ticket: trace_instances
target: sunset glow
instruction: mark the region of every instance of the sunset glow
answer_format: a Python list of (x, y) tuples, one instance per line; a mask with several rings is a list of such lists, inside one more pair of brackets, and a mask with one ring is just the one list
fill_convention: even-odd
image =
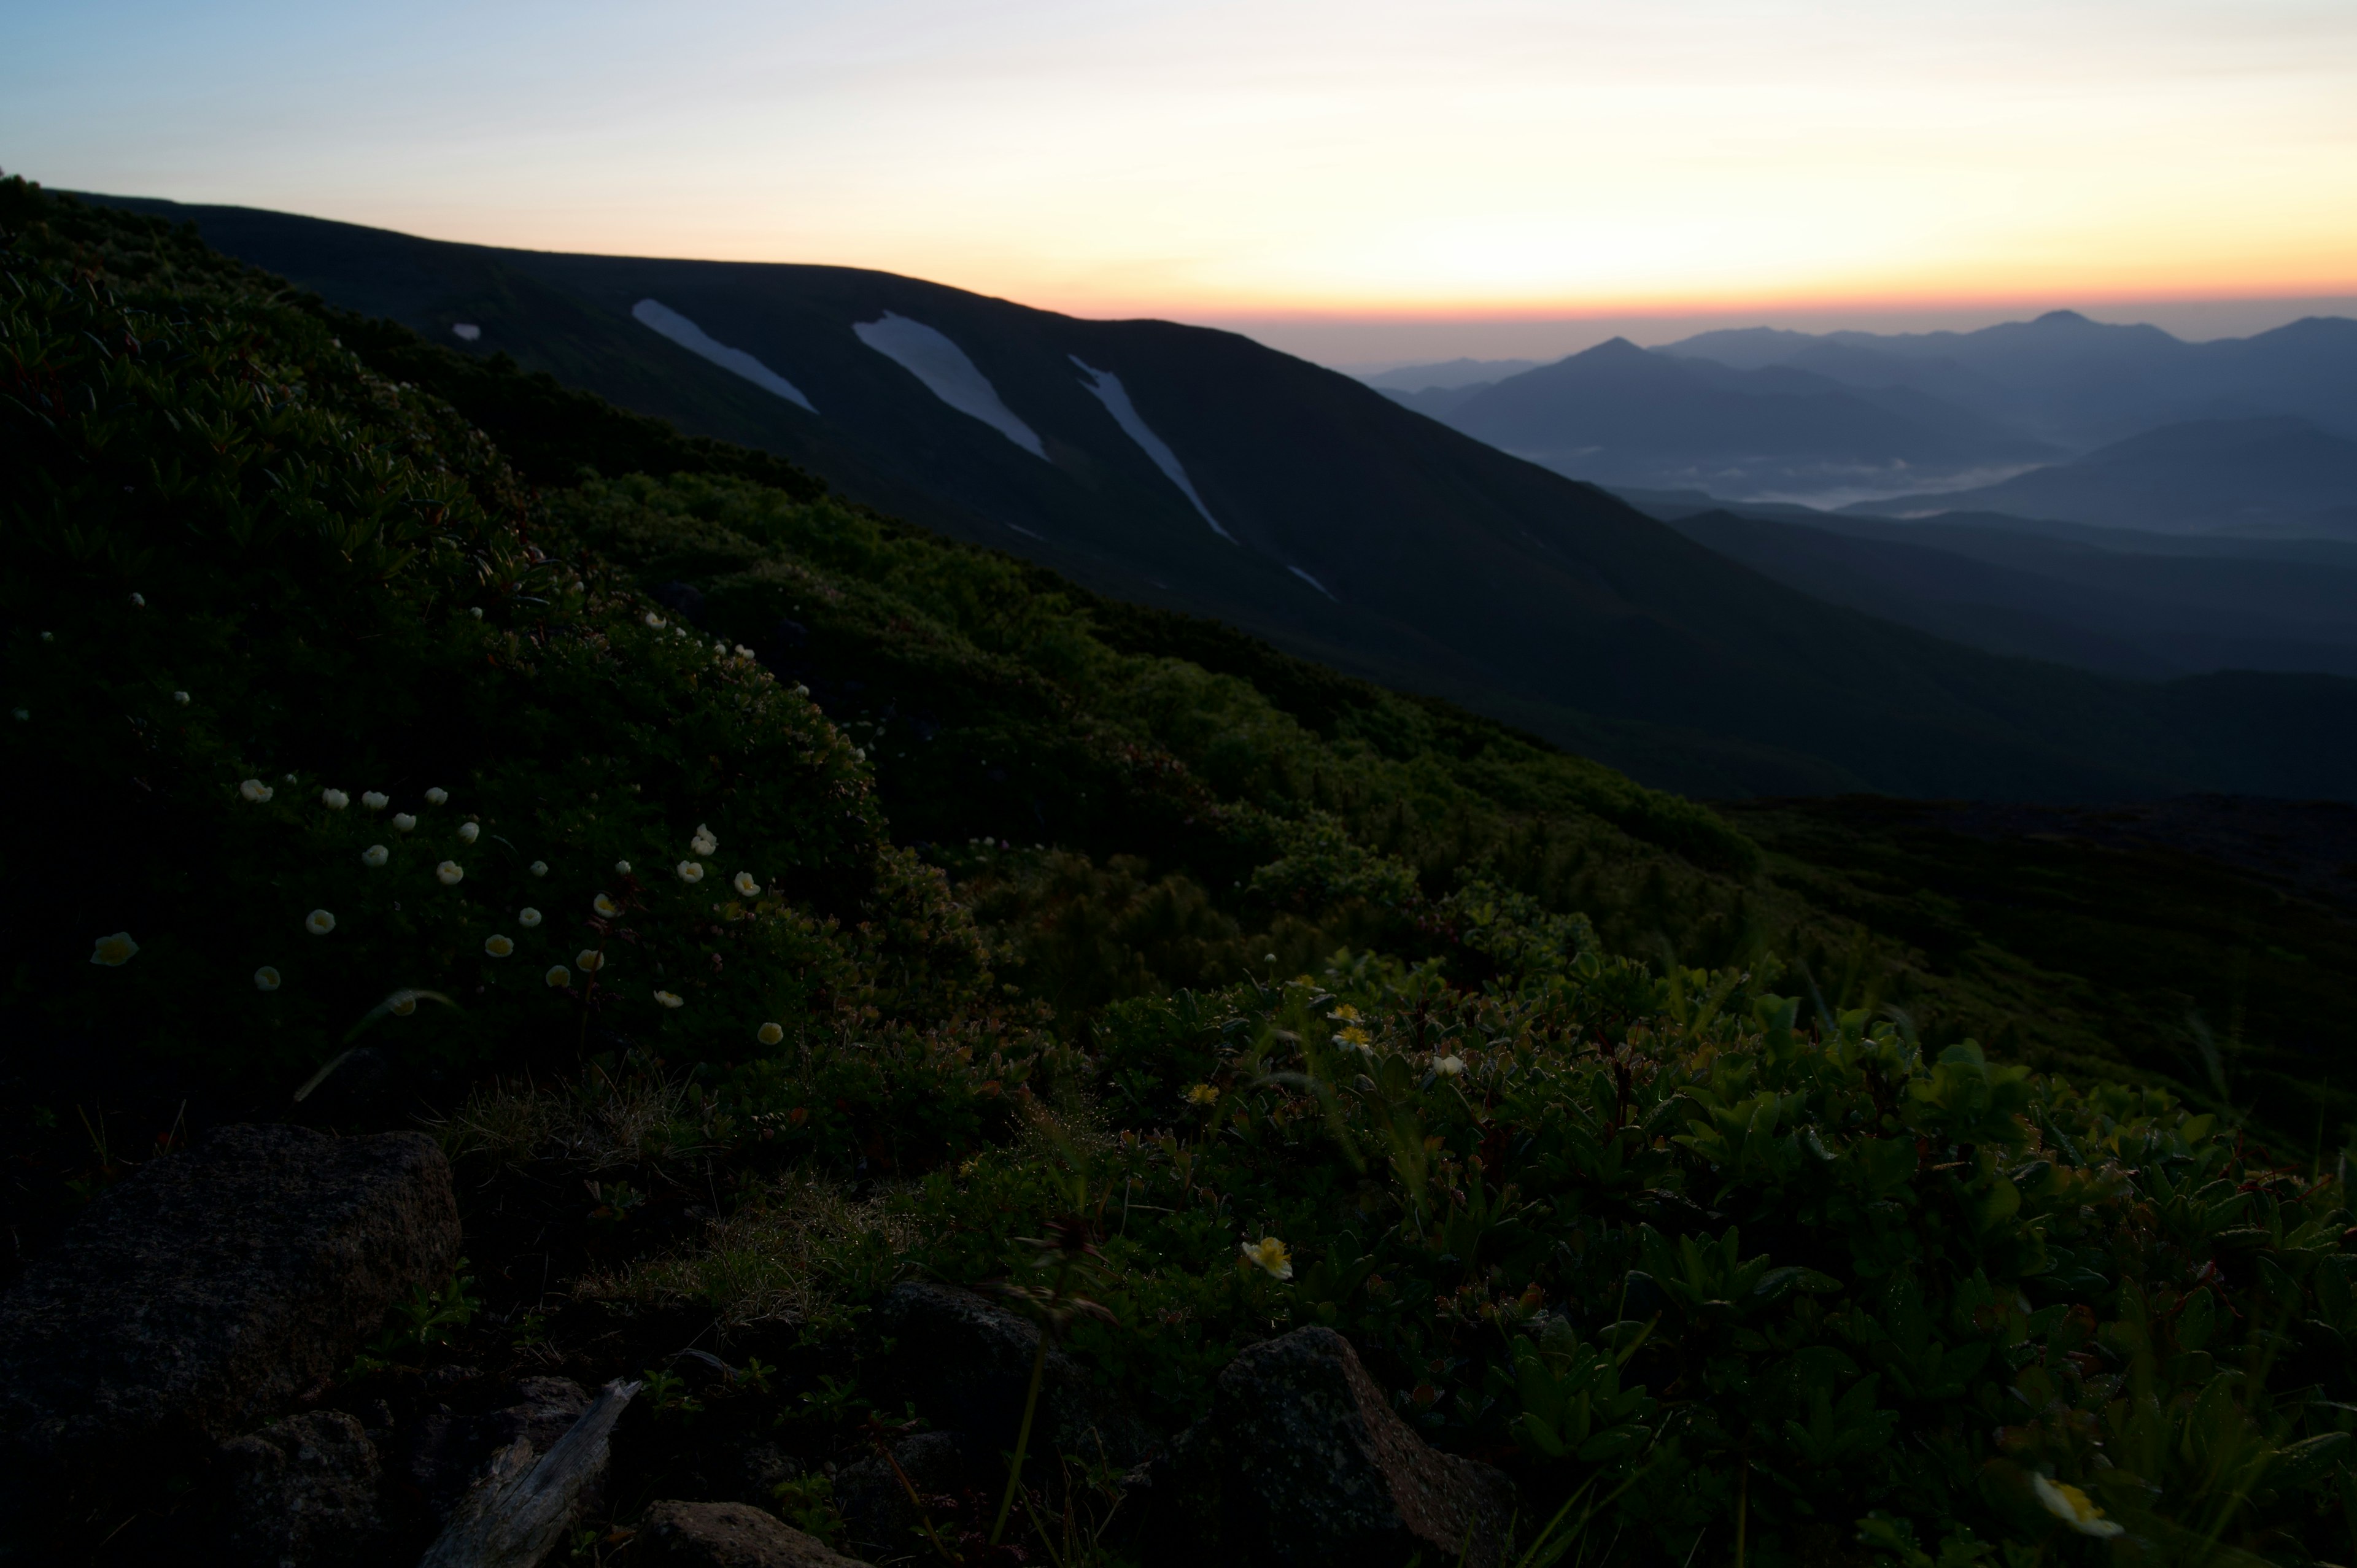
[(57, 186), (278, 208), (486, 244), (881, 267), (1087, 315), (1428, 318), (1963, 307), (2357, 292), (2357, 6), (2305, 0), (1880, 5), (1845, 3), (1482, 4), (856, 4), (307, 7), (248, 3), (212, 8), (101, 4), (24, 20), (0, 74), (0, 164)]

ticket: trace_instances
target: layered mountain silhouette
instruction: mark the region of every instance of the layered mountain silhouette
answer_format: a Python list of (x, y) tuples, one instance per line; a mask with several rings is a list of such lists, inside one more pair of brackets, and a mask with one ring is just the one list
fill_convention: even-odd
[(1887, 486), (2048, 461), (2061, 455), (2055, 448), (1909, 386), (1861, 389), (1786, 365), (1748, 370), (1652, 352), (1616, 338), (1575, 356), (1493, 382), (1394, 394), (1395, 399), (1486, 442), (1570, 476), (1609, 484), (1684, 486), (1756, 493), (1877, 482)]
[[(2357, 682), (2243, 672), (2142, 684), (1975, 650), (1791, 590), (1616, 499), (1401, 407), (1370, 387), (1231, 334), (1151, 321), (1089, 322), (892, 274), (837, 268), (563, 255), (449, 244), (281, 214), (123, 199), (118, 204), (195, 222), (207, 241), (349, 309), (401, 321), (458, 357), (500, 354), (636, 410), (791, 458), (851, 498), (965, 539), (1039, 560), (1109, 594), (1222, 618), (1301, 653), (1405, 688), (1449, 696), (1664, 786), (1703, 794), (1850, 790), (2086, 800), (2209, 789), (2357, 799)], [(1829, 422), (1907, 420), (1904, 404), (1810, 389), (1790, 394)], [(1928, 451), (1974, 427), (1913, 419)], [(1794, 451), (1840, 450), (1802, 420), (1789, 435)]]
[(2104, 527), (2169, 532), (2266, 532), (2282, 534), (2357, 539), (2357, 442), (2299, 417), (2277, 415), (2169, 424), (2114, 444), (2067, 463), (2040, 467), (1994, 484), (1958, 490), (1896, 497), (1846, 509), (1899, 517), (1925, 516), (1953, 510), (2003, 511)]

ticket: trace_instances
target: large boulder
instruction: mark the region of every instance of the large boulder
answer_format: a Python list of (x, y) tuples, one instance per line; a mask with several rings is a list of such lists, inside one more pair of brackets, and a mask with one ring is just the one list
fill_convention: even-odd
[(221, 1445), (221, 1489), (227, 1518), (224, 1543), (229, 1562), (254, 1568), (305, 1568), (353, 1563), (377, 1544), (383, 1530), (379, 1510), (380, 1465), (373, 1444), (358, 1419), (342, 1412), (324, 1411), (298, 1414)]
[(447, 1280), (461, 1240), (449, 1166), (434, 1140), (414, 1133), (342, 1138), (288, 1125), (218, 1128), (188, 1150), (156, 1161), (100, 1198), (0, 1301), (0, 1520), (47, 1509), (56, 1489), (107, 1474), (135, 1485), (153, 1482), (156, 1467), (194, 1466), (214, 1444), (251, 1430), (328, 1380), (350, 1361), (395, 1301)]
[(818, 1539), (784, 1524), (775, 1516), (743, 1503), (665, 1500), (653, 1503), (640, 1521), (631, 1549), (633, 1562), (670, 1568), (865, 1568), (864, 1564), (832, 1550)]
[[(872, 1321), (895, 1345), (878, 1377), (891, 1402), (908, 1399), (938, 1426), (957, 1434), (976, 1473), (1003, 1472), (1003, 1455), (1013, 1450), (1041, 1332), (1036, 1325), (969, 1291), (920, 1282), (899, 1284), (888, 1293)], [(1029, 1455), (1040, 1463), (1039, 1476), (1054, 1470), (1057, 1454), (1078, 1454), (1125, 1467), (1143, 1460), (1155, 1445), (1154, 1434), (1135, 1414), (1092, 1382), (1086, 1367), (1059, 1347), (1049, 1348)]]
[(1139, 1546), (1150, 1564), (1220, 1562), (1245, 1568), (1302, 1568), (1313, 1564), (1349, 1564), (1352, 1568), (1400, 1568), (1412, 1561), (1492, 1568), (1503, 1558), (1515, 1504), (1512, 1481), (1491, 1466), (1432, 1449), (1398, 1417), (1340, 1334), (1315, 1326), (1248, 1348), (1217, 1378), (1212, 1412), (1138, 1478), (1143, 1518)]

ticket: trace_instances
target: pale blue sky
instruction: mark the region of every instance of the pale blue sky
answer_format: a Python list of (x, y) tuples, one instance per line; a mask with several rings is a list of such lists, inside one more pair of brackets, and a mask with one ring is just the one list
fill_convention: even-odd
[[(1152, 3), (1146, 0), (627, 5), (34, 4), (0, 5), (0, 166), (57, 186), (287, 209), (449, 238), (550, 248), (879, 265), (1090, 315), (1146, 313), (1243, 324), (1336, 360), (1560, 350), (1603, 321), (1985, 319), (2056, 305), (2168, 320), (2170, 301), (2357, 295), (2357, 5), (2346, 0), (1995, 0), (1975, 5), (1756, 0)], [(2242, 330), (2287, 306), (2205, 315), (2177, 306), (2177, 326)]]

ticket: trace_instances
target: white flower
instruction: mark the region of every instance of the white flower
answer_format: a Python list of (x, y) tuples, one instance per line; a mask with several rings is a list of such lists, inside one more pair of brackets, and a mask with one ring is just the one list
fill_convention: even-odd
[(297, 782), (297, 777), (295, 773), (291, 771), (285, 775), (285, 782), (291, 784)]
[(409, 1016), (416, 1011), (417, 996), (412, 992), (404, 991), (396, 993), (389, 1001), (389, 1011), (396, 1016)]
[(461, 824), (457, 830), (457, 836), (465, 843), (471, 844), (479, 838), (480, 831), (479, 825), (472, 821)]
[(2059, 1485), (2033, 1473), (2031, 1479), (2034, 1492), (2047, 1509), (2080, 1533), (2099, 1538), (2114, 1537), (2124, 1533), (2125, 1526), (2103, 1517), (2102, 1510), (2078, 1487), (2066, 1484)]
[(705, 869), (700, 863), (683, 860), (674, 868), (677, 875), (684, 882), (691, 884), (698, 883), (705, 875)]
[(654, 999), (664, 1007), (676, 1010), (683, 1004), (683, 999), (675, 993), (658, 989), (653, 993)]
[(593, 898), (593, 908), (596, 914), (602, 918), (611, 918), (619, 915), (620, 911), (619, 906), (610, 899), (608, 895), (601, 892)]
[(544, 861), (534, 861), (529, 868), (530, 873), (536, 877), (544, 877), (548, 872), (548, 866)]
[(479, 620), (483, 618), (484, 611), (479, 607), (473, 607), (468, 609), (471, 618)]
[(39, 635), (39, 639), (44, 643), (54, 642), (54, 632), (44, 630)]
[(135, 607), (145, 607), (146, 602), (142, 593), (134, 592), (129, 596), (130, 603)]
[(617, 875), (627, 875), (630, 874), (631, 868), (630, 863), (626, 860), (619, 860), (615, 865), (614, 869)]
[(782, 1040), (783, 1035), (782, 1026), (774, 1022), (764, 1022), (757, 1031), (757, 1038), (763, 1046), (775, 1046)]
[(385, 845), (375, 844), (370, 846), (362, 852), (361, 858), (364, 865), (371, 868), (382, 867), (389, 860), (389, 852)]
[(576, 954), (576, 965), (586, 972), (593, 972), (602, 968), (603, 959), (599, 950), (585, 949)]
[(188, 693), (185, 691), (177, 691), (172, 693), (173, 700), (177, 705), (188, 705), (191, 700)]
[(264, 784), (257, 779), (248, 779), (239, 785), (240, 795), (247, 801), (259, 803), (270, 801), (275, 792), (273, 788)]
[(1442, 1077), (1454, 1077), (1461, 1075), (1466, 1069), (1466, 1064), (1461, 1057), (1452, 1054), (1448, 1056), (1435, 1058), (1431, 1064), (1433, 1071)]
[(339, 811), (346, 809), (350, 803), (350, 798), (347, 793), (339, 789), (329, 788), (322, 790), (321, 799), (323, 804), (329, 810)]
[(548, 969), (544, 975), (545, 983), (552, 988), (565, 988), (571, 983), (571, 973), (564, 965), (554, 965)]
[(651, 611), (646, 611), (643, 617), (644, 624), (652, 628), (660, 629), (665, 627), (667, 623), (664, 618)]
[(710, 855), (716, 851), (717, 842), (708, 827), (700, 825), (691, 841), (692, 851), (700, 855)]
[(437, 878), (444, 886), (455, 886), (462, 880), (464, 874), (463, 870), (456, 862), (446, 860), (436, 866), (436, 873)]
[(122, 967), (139, 950), (139, 947), (127, 931), (120, 931), (97, 940), (90, 961), (92, 964), (106, 967)]
[(1240, 1243), (1240, 1251), (1245, 1262), (1259, 1268), (1279, 1281), (1291, 1280), (1294, 1272), (1286, 1245), (1275, 1237), (1265, 1237), (1258, 1243)]
[(485, 939), (484, 951), (492, 958), (505, 958), (513, 952), (515, 945), (511, 940), (504, 935), (496, 933)]
[(866, 754), (865, 748), (854, 746), (852, 750), (852, 754), (856, 761), (864, 762), (866, 758)]
[(738, 895), (746, 897), (753, 897), (760, 891), (760, 884), (748, 873), (740, 871), (734, 879), (733, 885)]
[(391, 820), (397, 832), (405, 833), (414, 830), (416, 824), (416, 819), (412, 813), (396, 813)]
[(311, 911), (306, 918), (305, 927), (312, 935), (322, 936), (331, 933), (336, 928), (336, 918), (332, 913), (322, 908)]
[(518, 916), (519, 923), (527, 929), (536, 928), (542, 923), (543, 916), (536, 908), (526, 907), (520, 911)]
[(446, 803), (448, 799), (447, 791), (438, 787), (427, 789), (424, 798), (431, 804), (437, 806)]
[(361, 802), (365, 808), (371, 811), (382, 811), (389, 802), (389, 797), (382, 791), (370, 790), (362, 792)]
[(265, 993), (274, 992), (281, 987), (282, 979), (279, 972), (273, 967), (265, 965), (254, 971), (253, 981), (257, 989)]
[(30, 716), (29, 709), (25, 707), (17, 707), (12, 710), (13, 716), (19, 722), (28, 721)]

